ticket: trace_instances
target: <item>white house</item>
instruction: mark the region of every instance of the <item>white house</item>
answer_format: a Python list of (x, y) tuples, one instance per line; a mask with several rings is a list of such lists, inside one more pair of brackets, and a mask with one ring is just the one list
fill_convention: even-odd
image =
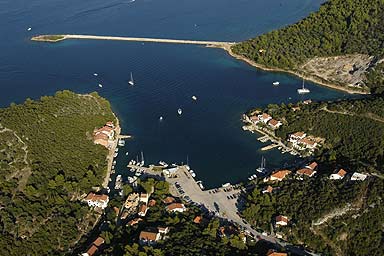
[(168, 233), (169, 231), (169, 227), (158, 227), (158, 231), (160, 234), (164, 234), (164, 235)]
[(143, 203), (147, 204), (149, 199), (149, 194), (145, 193), (141, 193), (140, 196), (139, 202), (140, 201), (141, 202), (145, 202)]
[(182, 212), (186, 211), (186, 206), (185, 208), (184, 204), (178, 203), (173, 203), (166, 206), (167, 211), (174, 212)]
[(270, 114), (265, 113), (258, 115), (259, 121), (261, 121), (265, 123), (266, 125), (268, 122), (269, 121), (273, 118), (269, 115)]
[(306, 133), (302, 132), (297, 132), (293, 134), (288, 135), (290, 136), (289, 137), (288, 141), (291, 142), (297, 142), (297, 141), (305, 138), (306, 137)]
[(337, 173), (333, 174), (330, 175), (330, 179), (333, 180), (339, 180), (344, 178), (347, 173), (344, 169), (340, 169)]
[(109, 196), (107, 195), (97, 195), (91, 192), (92, 193), (89, 193), (85, 199), (85, 200), (91, 208), (92, 207), (99, 207), (103, 209), (107, 207), (109, 200)]
[(282, 124), (281, 122), (274, 119), (271, 119), (268, 123), (269, 126), (273, 129), (278, 129)]
[(354, 173), (353, 174), (351, 178), (352, 181), (364, 181), (367, 177), (368, 175), (356, 172)]
[(163, 174), (167, 177), (174, 177), (176, 175), (178, 168), (176, 167), (172, 168), (166, 169), (163, 170)]

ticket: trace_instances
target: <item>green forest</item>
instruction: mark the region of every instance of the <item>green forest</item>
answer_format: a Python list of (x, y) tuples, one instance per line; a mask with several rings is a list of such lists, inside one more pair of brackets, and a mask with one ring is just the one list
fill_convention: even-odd
[[(346, 179), (339, 181), (330, 181), (326, 175), (319, 177), (302, 180), (290, 179), (275, 185), (275, 192), (264, 194), (260, 192), (266, 185), (260, 182), (256, 186), (254, 190), (248, 195), (246, 208), (242, 212), (243, 216), (254, 225), (269, 230), (274, 216), (281, 215), (289, 217), (289, 225), (285, 227), (277, 227), (274, 232), (283, 232), (290, 243), (306, 245), (310, 250), (327, 255), (380, 255), (384, 248), (382, 227), (384, 215), (384, 206), (382, 200), (384, 182), (382, 178), (371, 177), (368, 181), (354, 183)], [(336, 209), (346, 212), (338, 217), (329, 218), (324, 224), (314, 226), (315, 222)]]
[[(359, 53), (374, 56), (378, 59), (384, 58), (384, 0), (329, 0), (320, 7), (319, 11), (311, 14), (306, 18), (295, 24), (261, 35), (257, 37), (235, 45), (232, 48), (234, 53), (241, 55), (267, 67), (276, 67), (284, 69), (294, 70), (310, 58), (334, 56)], [(382, 64), (374, 68), (371, 68), (366, 83), (373, 93), (383, 93), (384, 83), (384, 68)]]
[(108, 120), (116, 121), (108, 101), (94, 93), (87, 95), (79, 95), (69, 91), (61, 91), (52, 96), (45, 96), (37, 100), (27, 99), (22, 105), (12, 104), (7, 108), (0, 109), (0, 228), (1, 235), (0, 242), (0, 255), (55, 255), (67, 252), (69, 247), (75, 243), (79, 236), (87, 231), (87, 226), (91, 227), (95, 219), (87, 206), (79, 201), (80, 196), (89, 192), (92, 188), (100, 185), (106, 172), (106, 149), (101, 146), (93, 144), (92, 133), (95, 128), (104, 125)]

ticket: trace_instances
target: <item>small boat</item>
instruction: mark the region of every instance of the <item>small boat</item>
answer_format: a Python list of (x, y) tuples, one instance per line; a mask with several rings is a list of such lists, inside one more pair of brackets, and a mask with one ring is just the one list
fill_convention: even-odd
[(193, 94), (192, 98), (195, 102), (197, 99), (198, 98), (194, 95)]
[(128, 156), (129, 152), (126, 152), (125, 155)]
[(119, 155), (117, 154), (119, 153), (115, 152), (113, 157), (115, 158)]
[(182, 115), (182, 109), (180, 107), (177, 112), (178, 112), (179, 115)]
[(27, 31), (31, 31), (32, 29), (30, 26), (27, 30)]
[(119, 150), (116, 146), (115, 151), (116, 152), (120, 151)]
[(304, 78), (303, 81), (302, 88), (297, 89), (297, 91), (299, 94), (303, 94), (310, 93), (310, 90), (306, 88), (305, 89), (304, 82)]
[(278, 81), (276, 81), (272, 83), (275, 87), (276, 86), (280, 84), (280, 82)]
[(193, 177), (196, 177), (196, 174), (195, 173), (191, 173), (192, 178)]
[(98, 76), (98, 73), (95, 73), (92, 75), (97, 76)]
[(101, 89), (103, 86), (103, 85), (99, 83), (98, 85)]
[(161, 117), (160, 115), (159, 120), (162, 121), (163, 119), (162, 115)]
[(128, 83), (133, 86), (134, 84), (133, 75), (131, 71), (130, 76), (131, 77)]
[(119, 139), (118, 144), (120, 146), (125, 146), (125, 140), (121, 139)]

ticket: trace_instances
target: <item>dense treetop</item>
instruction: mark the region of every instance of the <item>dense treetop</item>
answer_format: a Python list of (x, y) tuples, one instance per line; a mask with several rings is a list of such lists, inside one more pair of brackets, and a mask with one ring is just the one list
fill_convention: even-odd
[[(319, 11), (311, 14), (308, 17), (297, 23), (278, 30), (275, 30), (257, 37), (233, 46), (233, 51), (268, 67), (278, 67), (284, 69), (292, 69), (294, 70), (302, 64), (308, 59), (315, 57), (324, 57), (358, 53), (371, 55), (382, 59), (384, 55), (384, 0), (329, 0), (320, 7)], [(369, 80), (367, 85), (373, 89), (379, 86), (376, 84), (370, 84)], [(382, 79), (380, 87), (384, 85)], [(380, 73), (383, 70), (381, 66)]]

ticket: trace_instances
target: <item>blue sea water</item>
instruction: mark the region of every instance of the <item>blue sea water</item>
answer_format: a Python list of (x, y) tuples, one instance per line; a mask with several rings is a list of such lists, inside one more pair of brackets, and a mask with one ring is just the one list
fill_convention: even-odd
[[(350, 97), (343, 93), (308, 83), (311, 94), (301, 97), (295, 91), (301, 84), (300, 79), (285, 74), (260, 71), (230, 57), (222, 50), (198, 46), (108, 41), (66, 41), (56, 44), (30, 42), (30, 37), (37, 34), (86, 34), (229, 41), (240, 41), (295, 22), (318, 9), (323, 0), (194, 0), (156, 0), (117, 1), (85, 0), (81, 1), (67, 0), (50, 1), (46, 0), (0, 0), (0, 90), (0, 107), (8, 106), (12, 102), (21, 103), (28, 97), (35, 98), (66, 88), (79, 93), (96, 91), (111, 102), (113, 109), (121, 120), (123, 132), (134, 136), (120, 152), (118, 159), (118, 172), (126, 172), (125, 165), (143, 151), (147, 163), (156, 163), (161, 160), (172, 163), (186, 163), (188, 155), (189, 163), (206, 186), (213, 186), (245, 179), (259, 165), (262, 154), (267, 157), (267, 167), (277, 168), (294, 159), (290, 156), (281, 154), (276, 150), (261, 153), (262, 144), (255, 140), (258, 136), (242, 131), (241, 114), (253, 107), (264, 106), (270, 103), (295, 102), (302, 99), (327, 100)], [(136, 85), (130, 88), (127, 83), (131, 71), (134, 75)], [(183, 115), (177, 116), (177, 108), (183, 108)], [(280, 81), (280, 86), (272, 87), (272, 81)], [(195, 103), (191, 98), (192, 94), (199, 98)], [(160, 116), (164, 117), (163, 122), (158, 121)], [(100, 82), (104, 88), (97, 87)], [(126, 158), (125, 151), (130, 152)], [(95, 72), (100, 76), (93, 76)]]

